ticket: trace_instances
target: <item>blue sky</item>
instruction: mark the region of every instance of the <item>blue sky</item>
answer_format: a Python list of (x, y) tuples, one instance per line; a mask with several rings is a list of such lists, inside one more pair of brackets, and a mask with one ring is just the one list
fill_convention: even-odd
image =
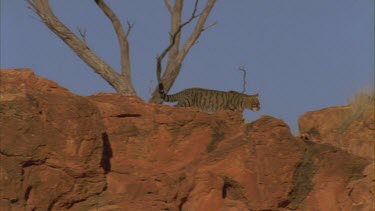
[[(216, 26), (204, 32), (185, 60), (181, 72), (170, 93), (174, 93), (190, 87), (199, 87), (220, 90), (242, 90), (242, 74), (237, 68), (242, 65), (247, 69), (247, 94), (259, 93), (262, 109), (256, 113), (247, 110), (244, 114), (246, 120), (251, 121), (263, 115), (270, 115), (285, 120), (291, 127), (293, 132), (297, 133), (297, 120), (300, 115), (308, 111), (346, 103), (348, 97), (359, 90), (374, 85), (374, 0), (242, 0), (230, 1), (218, 0), (209, 18), (208, 24), (218, 20)], [(39, 75), (54, 81), (80, 95), (89, 95), (99, 92), (115, 92), (110, 86), (84, 63), (29, 10), (24, 0), (1, 0), (0, 64), (1, 68), (31, 68)], [(133, 82), (139, 96), (147, 101), (150, 95), (150, 84), (156, 85), (155, 66), (155, 57), (168, 45), (169, 15), (162, 1), (149, 0), (106, 1), (126, 26), (126, 20), (134, 21), (135, 25), (129, 37)], [(92, 0), (51, 0), (51, 5), (58, 17), (74, 32), (78, 27), (87, 28), (87, 41), (90, 47), (114, 68), (119, 70), (120, 64), (118, 43), (112, 25)], [(189, 16), (192, 8), (191, 2), (186, 0), (184, 17)], [(183, 33), (187, 34), (191, 28), (186, 28)]]

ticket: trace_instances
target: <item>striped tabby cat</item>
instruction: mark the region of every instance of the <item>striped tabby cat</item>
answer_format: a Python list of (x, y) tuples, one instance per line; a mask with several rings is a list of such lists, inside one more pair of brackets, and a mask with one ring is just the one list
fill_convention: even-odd
[(244, 94), (234, 91), (228, 91), (228, 92), (212, 90), (199, 88), (191, 88), (187, 89), (175, 94), (169, 95), (165, 94), (163, 85), (160, 82), (159, 87), (159, 92), (162, 99), (166, 102), (177, 102), (176, 106), (181, 107), (196, 107), (203, 111), (208, 113), (212, 113), (221, 110), (228, 110), (239, 111), (241, 112), (245, 109), (250, 109), (257, 112), (260, 108), (260, 104), (258, 98), (258, 94), (252, 95), (248, 95)]

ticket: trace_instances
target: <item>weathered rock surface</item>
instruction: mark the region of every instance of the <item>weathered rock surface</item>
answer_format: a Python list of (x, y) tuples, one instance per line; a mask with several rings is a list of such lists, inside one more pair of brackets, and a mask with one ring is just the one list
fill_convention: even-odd
[(351, 117), (354, 108), (350, 106), (337, 106), (314, 111), (308, 112), (299, 118), (299, 130), (302, 136), (306, 137), (313, 142), (329, 144), (361, 157), (375, 160), (375, 122), (374, 118), (375, 116), (374, 112), (371, 112), (362, 118)]
[(127, 97), (114, 94), (99, 94), (88, 97), (78, 96), (52, 82), (34, 75), (31, 70), (0, 70), (0, 159), (0, 210), (291, 210), (372, 210), (373, 200), (374, 168), (370, 161), (328, 145), (319, 144), (293, 137), (287, 125), (281, 120), (266, 115), (251, 123), (245, 123), (239, 113), (225, 111), (210, 115), (191, 108), (175, 108), (163, 105), (147, 104), (135, 97)]
[(94, 104), (84, 98), (75, 95), (51, 81), (35, 76), (31, 70), (1, 70), (0, 81), (0, 162), (0, 189), (1, 193), (0, 210), (54, 210), (62, 208), (68, 208), (77, 203), (102, 192), (106, 185), (103, 170), (100, 166), (103, 151), (102, 146), (102, 137), (105, 132), (105, 128), (99, 115), (95, 115), (98, 111)]

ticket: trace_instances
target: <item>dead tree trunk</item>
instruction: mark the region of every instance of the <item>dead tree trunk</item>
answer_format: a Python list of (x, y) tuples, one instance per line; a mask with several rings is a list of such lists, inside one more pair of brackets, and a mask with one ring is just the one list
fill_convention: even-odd
[[(166, 6), (171, 15), (171, 33), (170, 44), (164, 51), (157, 59), (157, 68), (161, 68), (161, 63), (166, 53), (168, 53), (168, 57), (167, 64), (160, 82), (162, 82), (164, 86), (164, 90), (167, 92), (170, 90), (181, 69), (183, 60), (191, 48), (196, 42), (200, 36), (203, 31), (207, 29), (216, 24), (216, 23), (210, 24), (212, 25), (205, 26), (206, 21), (213, 7), (217, 0), (207, 0), (205, 7), (201, 13), (197, 14), (199, 0), (195, 0), (194, 8), (190, 19), (183, 23), (182, 24), (181, 18), (183, 7), (183, 0), (175, 0), (173, 7), (169, 0), (163, 0)], [(194, 18), (199, 18), (196, 24), (194, 29), (184, 44), (180, 47), (180, 41), (181, 29), (186, 25), (190, 23)], [(151, 97), (150, 102), (161, 103), (158, 90), (158, 85), (157, 85)]]
[(126, 34), (120, 22), (112, 10), (107, 6), (103, 0), (94, 0), (98, 6), (105, 14), (109, 18), (112, 23), (119, 41), (121, 52), (121, 74), (118, 73), (91, 50), (89, 48), (84, 41), (80, 39), (63, 24), (54, 14), (49, 4), (49, 0), (27, 0), (30, 6), (47, 26), (62, 40), (88, 65), (98, 74), (104, 79), (119, 93), (129, 96), (137, 95), (131, 81), (131, 71), (129, 55), (129, 47), (127, 37), (133, 25), (128, 24), (128, 30)]
[[(128, 28), (126, 34), (121, 24), (115, 14), (106, 4), (103, 0), (94, 0), (98, 6), (110, 20), (114, 28), (120, 45), (121, 53), (121, 74), (117, 72), (92, 51), (86, 44), (85, 37), (81, 31), (82, 40), (67, 28), (54, 14), (49, 4), (49, 0), (26, 0), (34, 11), (49, 28), (52, 31), (62, 40), (88, 65), (98, 74), (104, 79), (119, 93), (130, 96), (136, 95), (131, 79), (131, 70), (129, 54), (129, 46), (127, 38), (133, 26), (128, 22)], [(190, 49), (196, 42), (203, 31), (217, 23), (205, 26), (206, 21), (216, 1), (217, 0), (207, 0), (206, 4), (201, 13), (197, 14), (199, 0), (195, 0), (194, 8), (190, 19), (182, 23), (183, 0), (175, 0), (173, 6), (169, 0), (163, 0), (171, 16), (171, 21), (170, 44), (157, 59), (157, 67), (161, 70), (161, 64), (165, 55), (168, 54), (167, 64), (162, 77), (159, 82), (163, 83), (165, 92), (168, 92), (179, 74), (183, 61)], [(195, 18), (198, 18), (194, 29), (184, 44), (181, 46), (181, 29)], [(156, 87), (149, 102), (160, 102), (158, 90)]]

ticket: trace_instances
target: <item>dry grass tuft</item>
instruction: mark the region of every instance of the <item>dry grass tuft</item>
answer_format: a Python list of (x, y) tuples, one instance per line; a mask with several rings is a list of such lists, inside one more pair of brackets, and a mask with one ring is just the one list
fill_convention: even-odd
[(351, 110), (349, 114), (344, 118), (340, 128), (340, 132), (344, 132), (354, 121), (359, 121), (363, 120), (366, 116), (373, 115), (374, 115), (375, 107), (375, 92), (373, 88), (367, 88), (361, 90), (348, 99), (348, 104), (351, 108)]

